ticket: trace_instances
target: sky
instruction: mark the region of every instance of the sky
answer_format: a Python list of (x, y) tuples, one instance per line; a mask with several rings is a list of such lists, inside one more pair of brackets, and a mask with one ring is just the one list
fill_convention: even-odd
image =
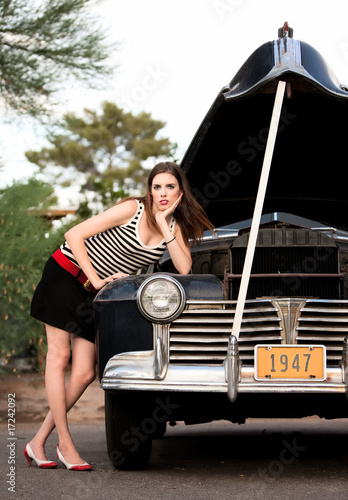
[[(110, 40), (118, 42), (118, 48), (110, 59), (116, 68), (114, 76), (104, 91), (91, 91), (77, 85), (62, 93), (59, 113), (70, 111), (81, 113), (85, 107), (97, 110), (103, 100), (107, 100), (135, 114), (144, 111), (151, 113), (153, 118), (166, 122), (166, 126), (160, 133), (178, 144), (177, 159), (181, 159), (209, 108), (222, 87), (229, 83), (245, 60), (262, 44), (277, 38), (277, 30), (286, 20), (294, 30), (294, 38), (307, 42), (320, 52), (327, 61), (342, 84), (348, 85), (348, 0), (174, 0), (101, 0), (95, 9), (109, 33)], [(24, 150), (39, 150), (45, 143), (45, 131), (30, 120), (22, 120), (20, 124), (4, 117), (0, 130), (0, 154), (5, 167), (0, 173), (0, 186), (7, 185), (17, 179), (23, 179), (37, 172), (37, 168), (26, 161)], [(70, 196), (65, 196), (65, 203), (74, 204), (74, 200)]]

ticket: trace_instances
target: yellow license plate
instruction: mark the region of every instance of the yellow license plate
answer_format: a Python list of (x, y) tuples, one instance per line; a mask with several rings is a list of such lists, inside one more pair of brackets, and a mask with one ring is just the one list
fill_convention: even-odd
[(304, 346), (292, 345), (257, 345), (255, 348), (255, 378), (258, 380), (297, 380), (316, 381), (325, 380), (326, 376), (326, 350), (324, 345), (308, 345)]

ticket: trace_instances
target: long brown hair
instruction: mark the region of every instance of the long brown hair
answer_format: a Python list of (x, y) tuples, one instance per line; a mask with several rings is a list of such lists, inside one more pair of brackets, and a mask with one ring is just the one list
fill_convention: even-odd
[(187, 241), (191, 240), (191, 243), (197, 243), (202, 239), (204, 231), (207, 230), (214, 232), (214, 227), (209, 220), (204, 210), (195, 199), (192, 193), (190, 186), (182, 169), (175, 163), (167, 161), (159, 163), (152, 169), (147, 180), (146, 195), (143, 197), (138, 197), (132, 198), (142, 201), (144, 205), (149, 225), (157, 231), (159, 231), (159, 229), (152, 211), (152, 202), (151, 189), (154, 177), (159, 174), (164, 173), (170, 173), (177, 179), (180, 190), (183, 194), (181, 202), (174, 212), (174, 217), (179, 225), (184, 239)]

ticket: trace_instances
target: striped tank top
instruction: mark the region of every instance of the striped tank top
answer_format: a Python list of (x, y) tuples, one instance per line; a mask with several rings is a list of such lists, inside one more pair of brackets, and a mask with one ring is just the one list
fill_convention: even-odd
[[(157, 246), (149, 246), (142, 243), (140, 239), (138, 230), (140, 221), (143, 215), (145, 208), (141, 201), (137, 200), (138, 206), (135, 214), (126, 224), (110, 228), (100, 233), (85, 240), (85, 244), (88, 256), (98, 276), (103, 279), (117, 272), (122, 272), (130, 274), (142, 268), (158, 261), (166, 249), (164, 238)], [(67, 242), (65, 242), (59, 247), (66, 257), (79, 267)], [(172, 216), (169, 227), (171, 232), (174, 233), (175, 223), (175, 218)]]

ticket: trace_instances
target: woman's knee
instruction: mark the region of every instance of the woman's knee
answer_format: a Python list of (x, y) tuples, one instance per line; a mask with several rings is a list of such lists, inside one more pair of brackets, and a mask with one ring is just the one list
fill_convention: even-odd
[(64, 369), (68, 366), (70, 359), (70, 348), (64, 348), (56, 349), (55, 347), (49, 346), (48, 345), (46, 360), (46, 365), (60, 369)]
[(86, 386), (87, 386), (94, 382), (94, 381), (96, 377), (96, 369), (94, 368), (90, 368), (92, 369), (87, 370), (85, 374), (84, 375), (85, 382)]
[(77, 369), (73, 368), (71, 376), (75, 381), (76, 383), (78, 380), (78, 384), (86, 388), (87, 387), (94, 381), (96, 376), (96, 372), (95, 368), (89, 367), (85, 367), (81, 366)]
[(72, 375), (77, 378), (86, 387), (92, 383), (95, 379), (96, 375), (96, 360), (95, 345), (82, 337), (78, 337), (73, 335), (72, 338)]
[(68, 364), (70, 360), (70, 335), (66, 332), (62, 330), (56, 328), (46, 324), (47, 344), (47, 349), (46, 364), (49, 364), (51, 366), (64, 369)]

